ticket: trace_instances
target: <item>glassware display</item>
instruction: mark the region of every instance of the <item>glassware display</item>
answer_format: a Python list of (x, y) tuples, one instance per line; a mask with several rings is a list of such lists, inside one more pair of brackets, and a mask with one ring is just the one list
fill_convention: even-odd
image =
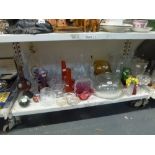
[(116, 79), (114, 75), (111, 73), (106, 73), (103, 75), (101, 75), (97, 77), (95, 87), (95, 95), (101, 98), (110, 99), (115, 99), (121, 96), (123, 92), (122, 91), (122, 86), (119, 79)]
[[(136, 95), (138, 91), (142, 88), (141, 86), (147, 85), (151, 83), (151, 79), (149, 75), (145, 73), (148, 64), (146, 61), (136, 58), (132, 59), (132, 57), (128, 55), (116, 56), (113, 57), (109, 55), (108, 61), (100, 59), (96, 60), (93, 59), (93, 56), (85, 56), (79, 53), (80, 60), (69, 61), (66, 56), (67, 64), (65, 60), (60, 59), (59, 64), (57, 63), (50, 65), (33, 69), (33, 88), (32, 90), (34, 95), (33, 97), (33, 101), (41, 104), (39, 105), (46, 106), (63, 107), (71, 105), (76, 105), (84, 100), (88, 100), (91, 95), (97, 96), (91, 99), (97, 99), (97, 97), (110, 100), (117, 99), (125, 95)], [(88, 57), (90, 60), (86, 61)]]

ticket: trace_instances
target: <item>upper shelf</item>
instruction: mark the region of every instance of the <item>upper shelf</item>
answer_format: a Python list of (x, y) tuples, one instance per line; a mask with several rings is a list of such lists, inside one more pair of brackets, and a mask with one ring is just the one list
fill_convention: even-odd
[(0, 41), (1, 43), (14, 42), (32, 42), (49, 41), (57, 41), (74, 40), (110, 40), (117, 39), (115, 40), (132, 39), (143, 39), (141, 40), (148, 39), (155, 39), (155, 31), (151, 31), (153, 32), (145, 33), (132, 32), (120, 33), (102, 32), (97, 32), (79, 33), (57, 33), (39, 34), (35, 35), (27, 34), (4, 34), (0, 35)]

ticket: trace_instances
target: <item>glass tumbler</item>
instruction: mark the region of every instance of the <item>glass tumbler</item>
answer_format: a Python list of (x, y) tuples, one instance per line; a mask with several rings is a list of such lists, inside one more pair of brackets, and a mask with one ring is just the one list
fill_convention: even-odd
[(62, 83), (60, 84), (55, 84), (52, 88), (56, 96), (56, 98), (59, 98), (64, 96), (64, 84)]
[(56, 95), (54, 91), (50, 88), (48, 87), (44, 87), (46, 88), (41, 89), (40, 93), (40, 97), (41, 103), (42, 105), (47, 106), (55, 104)]

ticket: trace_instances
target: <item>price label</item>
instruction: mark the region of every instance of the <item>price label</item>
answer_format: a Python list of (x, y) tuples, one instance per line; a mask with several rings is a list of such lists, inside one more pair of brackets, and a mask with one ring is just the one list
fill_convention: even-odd
[(74, 39), (80, 39), (79, 34), (71, 34), (71, 38)]
[(117, 68), (116, 73), (120, 73), (120, 70), (118, 69)]
[(85, 39), (91, 40), (96, 39), (96, 35), (87, 35), (86, 34)]
[(108, 85), (112, 85), (112, 81), (108, 81), (107, 83)]

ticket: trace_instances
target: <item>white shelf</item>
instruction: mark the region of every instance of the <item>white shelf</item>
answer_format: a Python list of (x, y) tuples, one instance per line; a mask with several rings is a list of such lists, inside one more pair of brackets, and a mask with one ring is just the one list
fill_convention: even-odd
[(92, 95), (88, 100), (79, 102), (77, 105), (70, 105), (66, 104), (62, 107), (57, 105), (58, 104), (53, 104), (46, 106), (42, 105), (44, 104), (40, 102), (38, 103), (31, 102), (29, 106), (25, 108), (21, 107), (18, 103), (19, 102), (15, 102), (14, 106), (12, 110), (12, 115), (15, 116), (29, 115), (33, 114), (44, 113), (58, 111), (73, 109), (88, 107), (99, 105), (103, 105), (117, 103), (129, 101), (142, 99), (146, 99), (150, 97), (149, 93), (147, 91), (143, 90), (139, 93), (140, 94), (130, 96), (126, 96), (126, 95), (123, 96), (118, 99), (113, 100), (109, 100), (96, 97), (97, 96)]
[(0, 37), (0, 41), (1, 43), (12, 42), (33, 42), (50, 41), (55, 41), (80, 40), (100, 40), (125, 39), (155, 39), (155, 31), (151, 31), (153, 32), (144, 33), (132, 32), (119, 33), (103, 32), (97, 32), (79, 33), (57, 33), (39, 34), (34, 35), (28, 34), (1, 34)]

